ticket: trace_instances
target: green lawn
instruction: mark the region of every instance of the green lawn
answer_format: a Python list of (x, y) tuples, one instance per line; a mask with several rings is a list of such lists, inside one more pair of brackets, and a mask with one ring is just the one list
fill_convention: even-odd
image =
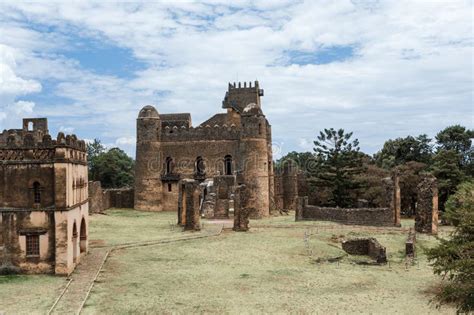
[[(414, 313), (424, 314), (431, 313), (454, 314), (454, 309), (445, 307), (439, 311), (428, 304), (431, 297), (427, 292), (438, 282), (421, 252), (418, 257), (418, 263), (406, 269), (403, 256), (405, 234), (392, 229), (380, 232), (360, 227), (339, 226), (329, 222), (294, 222), (292, 217), (284, 216), (251, 222), (255, 226), (267, 226), (263, 228), (252, 228), (249, 233), (236, 233), (226, 230), (222, 236), (163, 245), (128, 249), (114, 252), (94, 288), (84, 310), (86, 314), (169, 313), (304, 313)], [(334, 239), (343, 235), (348, 237), (375, 236), (387, 249), (391, 266), (363, 266), (354, 264), (358, 257), (346, 257), (339, 263), (316, 263), (317, 258), (328, 258), (340, 255), (342, 251)], [(436, 245), (435, 237), (419, 235), (419, 248)], [(310, 234), (308, 249), (303, 240), (305, 232)]]
[[(112, 252), (86, 304), (84, 314), (152, 314), (225, 313), (236, 314), (260, 313), (381, 314), (454, 314), (455, 310), (449, 306), (438, 310), (429, 304), (432, 289), (440, 282), (428, 265), (422, 249), (436, 245), (435, 237), (418, 234), (418, 258), (416, 264), (406, 269), (404, 254), (405, 232), (395, 229), (380, 229), (339, 225), (331, 222), (294, 222), (294, 216), (282, 216), (260, 220), (252, 220), (250, 233), (238, 233), (226, 230), (219, 236), (151, 246), (122, 249)], [(93, 215), (90, 220), (90, 241), (95, 246), (108, 246), (166, 239), (176, 239), (188, 235), (198, 235), (217, 230), (217, 226), (204, 221), (204, 231), (199, 233), (183, 232), (175, 226), (176, 214), (171, 212), (154, 213), (129, 210), (109, 210), (106, 215)], [(66, 283), (65, 277), (45, 276), (0, 277), (0, 310), (10, 314), (45, 314)], [(374, 236), (386, 247), (390, 266), (364, 266), (356, 264), (362, 257), (347, 256), (340, 248), (340, 238)], [(339, 262), (331, 263), (323, 261), (345, 255)], [(403, 227), (413, 226), (413, 220), (403, 220)], [(446, 237), (450, 228), (441, 227), (441, 236)], [(304, 234), (309, 235), (306, 246), (304, 240)]]
[(47, 275), (19, 275), (17, 276), (0, 276), (0, 314), (46, 314), (67, 283), (66, 278)]

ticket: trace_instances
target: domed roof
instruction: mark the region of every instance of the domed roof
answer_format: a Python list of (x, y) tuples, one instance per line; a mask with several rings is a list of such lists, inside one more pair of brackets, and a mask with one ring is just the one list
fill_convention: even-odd
[(159, 115), (157, 110), (152, 105), (148, 105), (144, 107), (140, 110), (140, 112), (138, 118), (159, 118)]
[(263, 115), (263, 114), (260, 108), (257, 104), (253, 103), (249, 103), (251, 104), (246, 105), (244, 109), (243, 110), (243, 115), (249, 115), (247, 116), (258, 115)]

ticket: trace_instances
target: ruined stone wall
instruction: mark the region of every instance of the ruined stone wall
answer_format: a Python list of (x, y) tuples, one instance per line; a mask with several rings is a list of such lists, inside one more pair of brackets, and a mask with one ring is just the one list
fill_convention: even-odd
[(91, 214), (103, 212), (106, 208), (104, 206), (103, 199), (104, 199), (103, 195), (104, 193), (102, 189), (101, 184), (99, 181), (93, 181), (95, 182), (90, 181), (88, 185), (89, 195), (89, 210)]
[(422, 233), (426, 233), (437, 234), (438, 222), (438, 190), (437, 181), (435, 177), (431, 176), (426, 176), (420, 183), (417, 187), (417, 205), (415, 221), (415, 231)]
[(102, 212), (107, 209), (112, 208), (133, 208), (134, 204), (134, 188), (107, 189), (102, 189), (100, 182), (96, 181), (97, 182), (89, 182), (89, 209), (90, 213), (98, 213)]
[(303, 174), (299, 172), (297, 166), (291, 163), (286, 162), (282, 169), (277, 172), (274, 177), (275, 203), (277, 209), (284, 210), (296, 210), (299, 196), (307, 196), (307, 186), (306, 179)]
[(387, 208), (341, 208), (321, 207), (310, 205), (304, 207), (302, 214), (302, 220), (312, 220), (331, 221), (346, 224), (374, 226), (394, 226), (394, 222), (393, 209)]
[(343, 250), (352, 255), (366, 255), (372, 258), (378, 263), (387, 263), (386, 252), (386, 248), (381, 245), (375, 238), (360, 238), (358, 239), (354, 239), (343, 241), (342, 246)]
[[(107, 197), (109, 201), (108, 206), (110, 208), (133, 208), (134, 204), (134, 189), (132, 188), (120, 188), (118, 189), (108, 189), (105, 191), (106, 193), (105, 197)], [(107, 202), (105, 202), (105, 205), (107, 205)]]

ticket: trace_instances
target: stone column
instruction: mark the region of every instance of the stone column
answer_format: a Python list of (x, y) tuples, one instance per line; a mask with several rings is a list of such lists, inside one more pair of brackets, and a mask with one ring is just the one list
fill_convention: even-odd
[(417, 187), (418, 191), (417, 196), (417, 205), (415, 223), (415, 231), (422, 233), (426, 233), (437, 234), (438, 222), (438, 192), (437, 181), (434, 176), (426, 176), (420, 183)]
[(246, 206), (248, 206), (248, 201), (249, 197), (248, 194), (248, 190), (245, 185), (240, 185), (235, 189), (234, 218), (234, 222), (233, 231), (241, 231), (245, 232), (249, 230), (249, 223), (250, 209)]

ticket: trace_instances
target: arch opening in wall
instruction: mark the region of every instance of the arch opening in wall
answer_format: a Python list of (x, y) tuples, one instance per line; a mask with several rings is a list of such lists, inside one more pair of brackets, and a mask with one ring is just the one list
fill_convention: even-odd
[(34, 127), (33, 122), (29, 121), (31, 122), (28, 122), (27, 126), (27, 130), (29, 131), (33, 131)]
[(73, 262), (76, 263), (77, 263), (78, 249), (78, 233), (77, 228), (75, 220), (73, 224), (72, 234), (72, 238), (73, 254)]
[(87, 248), (87, 228), (84, 216), (81, 221), (80, 232), (80, 253), (82, 253), (86, 252)]
[(196, 159), (195, 167), (195, 171), (197, 175), (204, 175), (205, 173), (205, 164), (203, 158), (200, 156), (199, 155)]
[(227, 175), (232, 175), (233, 172), (232, 167), (232, 156), (230, 155), (226, 155), (224, 159), (224, 168), (225, 166), (224, 174)]
[(36, 180), (33, 184), (33, 200), (35, 204), (40, 204), (41, 202), (41, 186), (39, 182), (37, 181)]

